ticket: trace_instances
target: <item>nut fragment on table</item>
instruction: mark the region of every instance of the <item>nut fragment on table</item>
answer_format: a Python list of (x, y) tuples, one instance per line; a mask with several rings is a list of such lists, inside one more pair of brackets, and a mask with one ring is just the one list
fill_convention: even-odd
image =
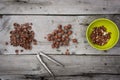
[(15, 50), (15, 53), (18, 54), (19, 52), (19, 50)]
[(73, 43), (78, 43), (77, 39), (75, 38), (73, 39), (72, 40)]
[(8, 45), (10, 43), (6, 42), (5, 41), (5, 45)]
[(66, 55), (70, 55), (69, 49), (67, 49), (65, 53)]
[(111, 37), (111, 32), (107, 32), (107, 29), (103, 26), (99, 26), (101, 27), (94, 27), (94, 28), (90, 36), (91, 39), (93, 43), (101, 46), (105, 45), (110, 39)]

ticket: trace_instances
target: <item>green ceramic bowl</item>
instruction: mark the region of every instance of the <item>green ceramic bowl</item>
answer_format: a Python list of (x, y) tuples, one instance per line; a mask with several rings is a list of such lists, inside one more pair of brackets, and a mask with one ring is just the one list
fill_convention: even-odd
[[(107, 50), (113, 47), (114, 46), (115, 46), (119, 39), (119, 30), (116, 24), (112, 21), (108, 19), (102, 18), (98, 18), (100, 19), (97, 19), (90, 23), (90, 24), (87, 29), (86, 33), (86, 37), (88, 42), (92, 47), (97, 49), (100, 50)], [(93, 44), (90, 38), (91, 32), (92, 32), (94, 27), (98, 27), (103, 25), (105, 28), (106, 26), (107, 32), (111, 32), (112, 33), (111, 36), (110, 40), (107, 42), (108, 43), (102, 46), (96, 45), (98, 44)]]

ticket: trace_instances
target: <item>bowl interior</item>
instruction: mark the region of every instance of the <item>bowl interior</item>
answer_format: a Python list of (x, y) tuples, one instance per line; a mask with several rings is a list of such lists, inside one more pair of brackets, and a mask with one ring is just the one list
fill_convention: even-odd
[[(88, 27), (86, 32), (86, 36), (89, 44), (94, 48), (98, 49), (99, 50), (106, 50), (111, 48), (118, 42), (119, 38), (119, 30), (116, 24), (110, 20), (109, 19), (101, 18), (99, 19), (97, 19), (92, 22)], [(91, 39), (90, 38), (91, 32), (92, 32), (94, 27), (99, 27), (103, 25), (107, 30), (107, 32), (111, 32), (111, 37), (109, 41), (107, 42), (108, 43), (102, 46), (97, 45), (92, 43)]]

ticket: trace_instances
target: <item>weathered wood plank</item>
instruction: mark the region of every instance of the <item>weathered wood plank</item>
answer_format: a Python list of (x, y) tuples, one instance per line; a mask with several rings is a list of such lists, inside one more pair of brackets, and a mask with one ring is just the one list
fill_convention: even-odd
[(98, 1), (94, 0), (58, 0), (60, 1), (56, 0), (1, 0), (0, 3), (0, 14), (119, 14), (120, 12), (120, 8), (119, 10), (120, 5), (119, 3), (120, 1), (118, 0), (96, 0)]
[[(120, 75), (86, 75), (84, 76), (66, 76), (56, 77), (56, 80), (119, 80), (120, 79)], [(2, 75), (1, 74), (0, 79), (5, 80), (53, 80), (53, 78), (49, 77), (41, 77), (38, 75)]]
[[(3, 80), (34, 80), (36, 79), (32, 79), (28, 78), (30, 79), (27, 78), (23, 75), (0, 75), (0, 79)], [(40, 78), (38, 79), (40, 80)]]
[[(64, 77), (56, 77), (56, 80), (119, 80), (120, 79), (120, 75), (101, 75), (89, 76), (85, 75), (87, 76), (80, 76), (70, 77), (72, 76)], [(45, 79), (49, 80), (53, 80), (53, 78), (46, 78), (43, 80), (47, 80)]]
[[(35, 31), (36, 35), (37, 36), (35, 36), (38, 41), (38, 45), (37, 46), (33, 46), (33, 49), (30, 51), (24, 50), (24, 52), (19, 54), (34, 54), (41, 50), (42, 51), (46, 52), (48, 54), (65, 54), (66, 49), (69, 49), (72, 55), (73, 54), (108, 54), (119, 55), (120, 49), (120, 40), (118, 43), (115, 47), (109, 50), (104, 52), (105, 51), (99, 51), (95, 49), (94, 49), (88, 44), (85, 36), (85, 32), (89, 23), (95, 19), (102, 17), (110, 19), (114, 21), (118, 26), (120, 29), (120, 15), (105, 15), (87, 16), (34, 16), (26, 16), (28, 15), (22, 16), (18, 15), (20, 16), (15, 15), (17, 16), (2, 16), (4, 17), (0, 19), (1, 21), (0, 25), (4, 28), (3, 29), (0, 33), (0, 36), (2, 36), (2, 38), (0, 38), (0, 48), (1, 54), (15, 54), (15, 50), (17, 49), (21, 50), (23, 48), (17, 47), (18, 48), (13, 47), (10, 45), (6, 46), (5, 43), (7, 40), (8, 42), (10, 41), (9, 38), (10, 34), (9, 33), (13, 28), (13, 23), (18, 22), (16, 23), (21, 23), (32, 22), (33, 24), (33, 30)], [(72, 36), (70, 37), (75, 38), (77, 38), (79, 43), (77, 45), (72, 43), (67, 47), (62, 47), (59, 49), (52, 49), (51, 47), (51, 43), (44, 39), (45, 36), (56, 28), (58, 24), (66, 25), (68, 24), (72, 24), (73, 26), (73, 30), (74, 32)], [(7, 51), (4, 51), (4, 49), (7, 49)], [(47, 46), (47, 50), (46, 48)]]
[(1, 71), (0, 69), (0, 74), (4, 73), (9, 74), (20, 74), (18, 73), (23, 74), (25, 73), (26, 74), (31, 74), (33, 71), (33, 75), (34, 74), (42, 72), (41, 67), (40, 68), (39, 63), (35, 56), (30, 55), (32, 56), (25, 55), (21, 56), (14, 55), (10, 55), (2, 56), (1, 54), (0, 59), (4, 61), (0, 61), (0, 65)]
[[(62, 55), (48, 55), (50, 56), (56, 60), (60, 62), (65, 65), (65, 67), (61, 67), (49, 61), (48, 59), (44, 58), (43, 58), (46, 63), (49, 67), (54, 73), (57, 76), (74, 75), (72, 76), (76, 75), (93, 74), (120, 74), (120, 60), (119, 62), (120, 56), (83, 56), (67, 55), (68, 56)], [(26, 74), (30, 75), (31, 74), (35, 75), (37, 74), (41, 76), (49, 76), (49, 74), (47, 72), (38, 61), (36, 57), (36, 55), (1, 55), (0, 58), (0, 75), (15, 74)]]

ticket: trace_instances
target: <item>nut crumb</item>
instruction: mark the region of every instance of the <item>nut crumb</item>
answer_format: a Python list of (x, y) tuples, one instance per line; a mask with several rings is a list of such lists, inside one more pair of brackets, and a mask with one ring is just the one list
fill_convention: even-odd
[(76, 49), (78, 46), (75, 46)]
[(23, 52), (23, 50), (19, 50), (22, 52)]
[(44, 37), (44, 39), (47, 39), (47, 37)]
[(18, 54), (19, 54), (19, 50), (15, 50), (15, 53)]
[(66, 55), (70, 55), (70, 53), (68, 49), (67, 49), (65, 53)]
[(8, 45), (10, 43), (6, 42), (5, 41), (5, 45)]
[(77, 39), (72, 39), (73, 44), (74, 43), (78, 43)]
[(7, 49), (4, 49), (4, 51), (7, 51)]

